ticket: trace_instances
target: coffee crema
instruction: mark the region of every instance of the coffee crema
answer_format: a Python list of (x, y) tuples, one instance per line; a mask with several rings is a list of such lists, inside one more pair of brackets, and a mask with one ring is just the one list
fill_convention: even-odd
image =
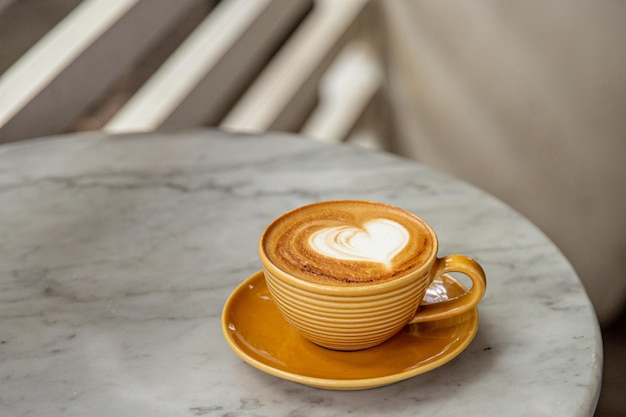
[(387, 204), (366, 201), (347, 200), (324, 202), (298, 208), (276, 219), (266, 230), (261, 239), (261, 249), (269, 260), (279, 269), (301, 279), (327, 284), (348, 285), (382, 282), (402, 276), (418, 268), (433, 257), (436, 250), (436, 243), (433, 232), (421, 219), (409, 212)]

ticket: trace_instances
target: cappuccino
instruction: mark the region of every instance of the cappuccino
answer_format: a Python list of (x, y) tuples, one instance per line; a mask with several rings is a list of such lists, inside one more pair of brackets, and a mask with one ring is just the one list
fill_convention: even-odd
[(298, 208), (279, 217), (263, 232), (260, 248), (269, 261), (281, 270), (302, 280), (325, 284), (346, 286), (382, 282), (406, 275), (420, 268), (435, 256), (437, 248), (435, 234), (423, 220), (409, 212), (393, 206), (377, 202), (344, 200), (323, 202)]

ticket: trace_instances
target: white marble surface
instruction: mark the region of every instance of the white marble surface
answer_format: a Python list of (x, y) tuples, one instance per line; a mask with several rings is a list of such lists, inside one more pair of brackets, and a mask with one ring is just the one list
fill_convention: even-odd
[[(346, 146), (325, 145), (279, 134), (255, 138), (208, 131), (114, 137), (92, 134), (23, 142), (0, 147), (0, 416), (298, 416), (389, 415), (542, 416), (592, 416), (599, 392), (602, 356), (601, 339), (592, 307), (575, 273), (557, 249), (538, 229), (505, 205), (478, 190), (411, 161)], [(257, 239), (267, 222), (287, 210), (315, 200), (357, 198), (384, 201), (413, 211), (431, 223), (440, 237), (440, 254), (458, 252), (476, 257), (488, 274), (488, 292), (480, 306), (481, 324), (476, 338), (464, 353), (439, 369), (390, 386), (367, 391), (339, 392), (315, 389), (266, 375), (245, 363), (229, 349), (220, 332), (220, 314), (226, 298), (241, 281), (261, 267), (256, 252)]]

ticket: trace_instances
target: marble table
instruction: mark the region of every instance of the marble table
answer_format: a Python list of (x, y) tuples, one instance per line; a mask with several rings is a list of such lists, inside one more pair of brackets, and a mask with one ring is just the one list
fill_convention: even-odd
[[(561, 416), (592, 416), (599, 395), (602, 358), (601, 336), (591, 304), (570, 264), (539, 229), (506, 205), (478, 189), (422, 165), (392, 155), (344, 145), (326, 145), (290, 135), (241, 136), (210, 130), (117, 136), (84, 134), (34, 140), (0, 146), (0, 416), (327, 416), (368, 415)], [(465, 351), (444, 366), (405, 381), (366, 391), (333, 391), (313, 388), (267, 375), (241, 360), (227, 345), (220, 329), (220, 315), (226, 299), (238, 284), (260, 268), (256, 242), (266, 223), (286, 210), (314, 201), (345, 198), (379, 200), (413, 211), (431, 223), (440, 237), (440, 254), (457, 252), (476, 257), (488, 274), (488, 291), (479, 308), (480, 324), (476, 337)]]

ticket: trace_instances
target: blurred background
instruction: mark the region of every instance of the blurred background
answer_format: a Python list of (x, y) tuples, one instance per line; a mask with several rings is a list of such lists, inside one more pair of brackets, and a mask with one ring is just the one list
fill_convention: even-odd
[(409, 0), (218, 0), (0, 0), (0, 143), (74, 131), (99, 130), (115, 133), (208, 125), (243, 132), (278, 130), (299, 132), (314, 140), (347, 142), (397, 153), (457, 176), (492, 193), (532, 220), (559, 246), (578, 273), (592, 301), (602, 327), (605, 351), (604, 384), (596, 416), (626, 416), (626, 216), (626, 54), (626, 3), (620, 0), (552, 1), (484, 0), (480, 2)]

